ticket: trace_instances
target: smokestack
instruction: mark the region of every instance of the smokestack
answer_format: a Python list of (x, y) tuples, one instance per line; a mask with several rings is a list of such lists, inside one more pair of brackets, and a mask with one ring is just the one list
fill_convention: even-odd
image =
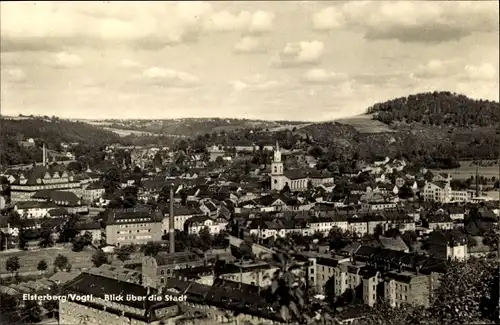
[(175, 239), (174, 218), (174, 193), (173, 186), (171, 186), (170, 189), (170, 201), (169, 222), (169, 228), (170, 252), (171, 254), (175, 253)]
[(46, 146), (44, 142), (43, 144), (43, 156), (42, 165), (45, 166), (46, 166), (46, 159), (47, 161), (46, 152)]
[(476, 177), (475, 175), (476, 190), (475, 192), (476, 198), (479, 197), (479, 173), (478, 169), (480, 161), (476, 161)]

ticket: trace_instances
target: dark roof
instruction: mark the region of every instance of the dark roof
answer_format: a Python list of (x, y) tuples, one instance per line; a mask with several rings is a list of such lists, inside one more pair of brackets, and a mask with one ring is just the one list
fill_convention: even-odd
[[(110, 294), (122, 295), (131, 294), (137, 296), (148, 296), (148, 290), (141, 285), (101, 276), (84, 272), (64, 286), (64, 290), (69, 293), (75, 293), (84, 295), (89, 294), (93, 295), (95, 297), (103, 299), (105, 294), (112, 295)], [(145, 302), (128, 300), (124, 300), (121, 304), (127, 305), (134, 308), (144, 309), (147, 307)], [(150, 295), (155, 294), (158, 292), (154, 289), (150, 289)]]
[(188, 282), (175, 278), (167, 279), (167, 288), (171, 288), (186, 294), (189, 301), (206, 305), (214, 306), (241, 313), (281, 322), (284, 321), (277, 313), (271, 310), (269, 305), (264, 298), (257, 294), (253, 294), (244, 291), (239, 288), (234, 288), (230, 286), (209, 286), (193, 282)]
[(156, 261), (158, 266), (168, 265), (172, 265), (191, 262), (198, 262), (203, 263), (203, 259), (198, 255), (191, 252), (178, 252), (173, 254), (161, 252), (154, 257)]
[(79, 203), (80, 199), (72, 192), (67, 191), (51, 190), (42, 190), (37, 192), (31, 197), (34, 199), (38, 199), (49, 200), (55, 202), (65, 202), (70, 205), (76, 205)]
[(122, 224), (140, 223), (149, 222), (158, 223), (162, 221), (163, 217), (162, 213), (160, 211), (147, 209), (128, 209), (124, 210), (116, 210), (110, 211), (107, 215), (105, 219), (105, 225)]

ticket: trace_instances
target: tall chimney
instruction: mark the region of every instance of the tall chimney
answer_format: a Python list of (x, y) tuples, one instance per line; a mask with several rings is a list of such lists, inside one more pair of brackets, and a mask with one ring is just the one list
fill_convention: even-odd
[(46, 153), (46, 146), (44, 142), (43, 144), (43, 156), (42, 165), (45, 166), (46, 166), (46, 158), (47, 160)]
[(173, 186), (171, 186), (170, 189), (170, 201), (169, 222), (169, 228), (170, 252), (171, 254), (175, 253), (175, 231), (174, 226), (175, 228), (174, 221), (174, 193)]

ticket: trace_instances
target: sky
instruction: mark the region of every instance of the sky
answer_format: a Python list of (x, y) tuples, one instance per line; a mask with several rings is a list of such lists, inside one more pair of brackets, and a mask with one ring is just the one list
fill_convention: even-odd
[(374, 103), (425, 91), (453, 91), (470, 97), (499, 101), (499, 1), (446, 2), (430, 1), (367, 1), (181, 2), (114, 2), (1, 2), (1, 87), (0, 106), (3, 115), (32, 114), (76, 118), (101, 119), (205, 117), (228, 117), (258, 119), (319, 121), (361, 114)]

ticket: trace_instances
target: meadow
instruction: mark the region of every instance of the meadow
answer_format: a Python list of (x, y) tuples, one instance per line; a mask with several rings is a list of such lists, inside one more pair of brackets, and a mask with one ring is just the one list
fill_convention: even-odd
[(71, 264), (73, 269), (87, 268), (92, 266), (91, 256), (96, 252), (92, 248), (87, 248), (81, 252), (75, 252), (71, 250), (71, 247), (54, 247), (50, 248), (27, 251), (4, 251), (0, 252), (0, 273), (8, 273), (5, 268), (7, 259), (13, 256), (18, 256), (20, 261), (20, 267), (19, 272), (23, 272), (36, 271), (38, 263), (43, 259), (47, 262), (49, 269), (53, 269), (53, 263), (56, 257), (60, 254), (66, 256)]

